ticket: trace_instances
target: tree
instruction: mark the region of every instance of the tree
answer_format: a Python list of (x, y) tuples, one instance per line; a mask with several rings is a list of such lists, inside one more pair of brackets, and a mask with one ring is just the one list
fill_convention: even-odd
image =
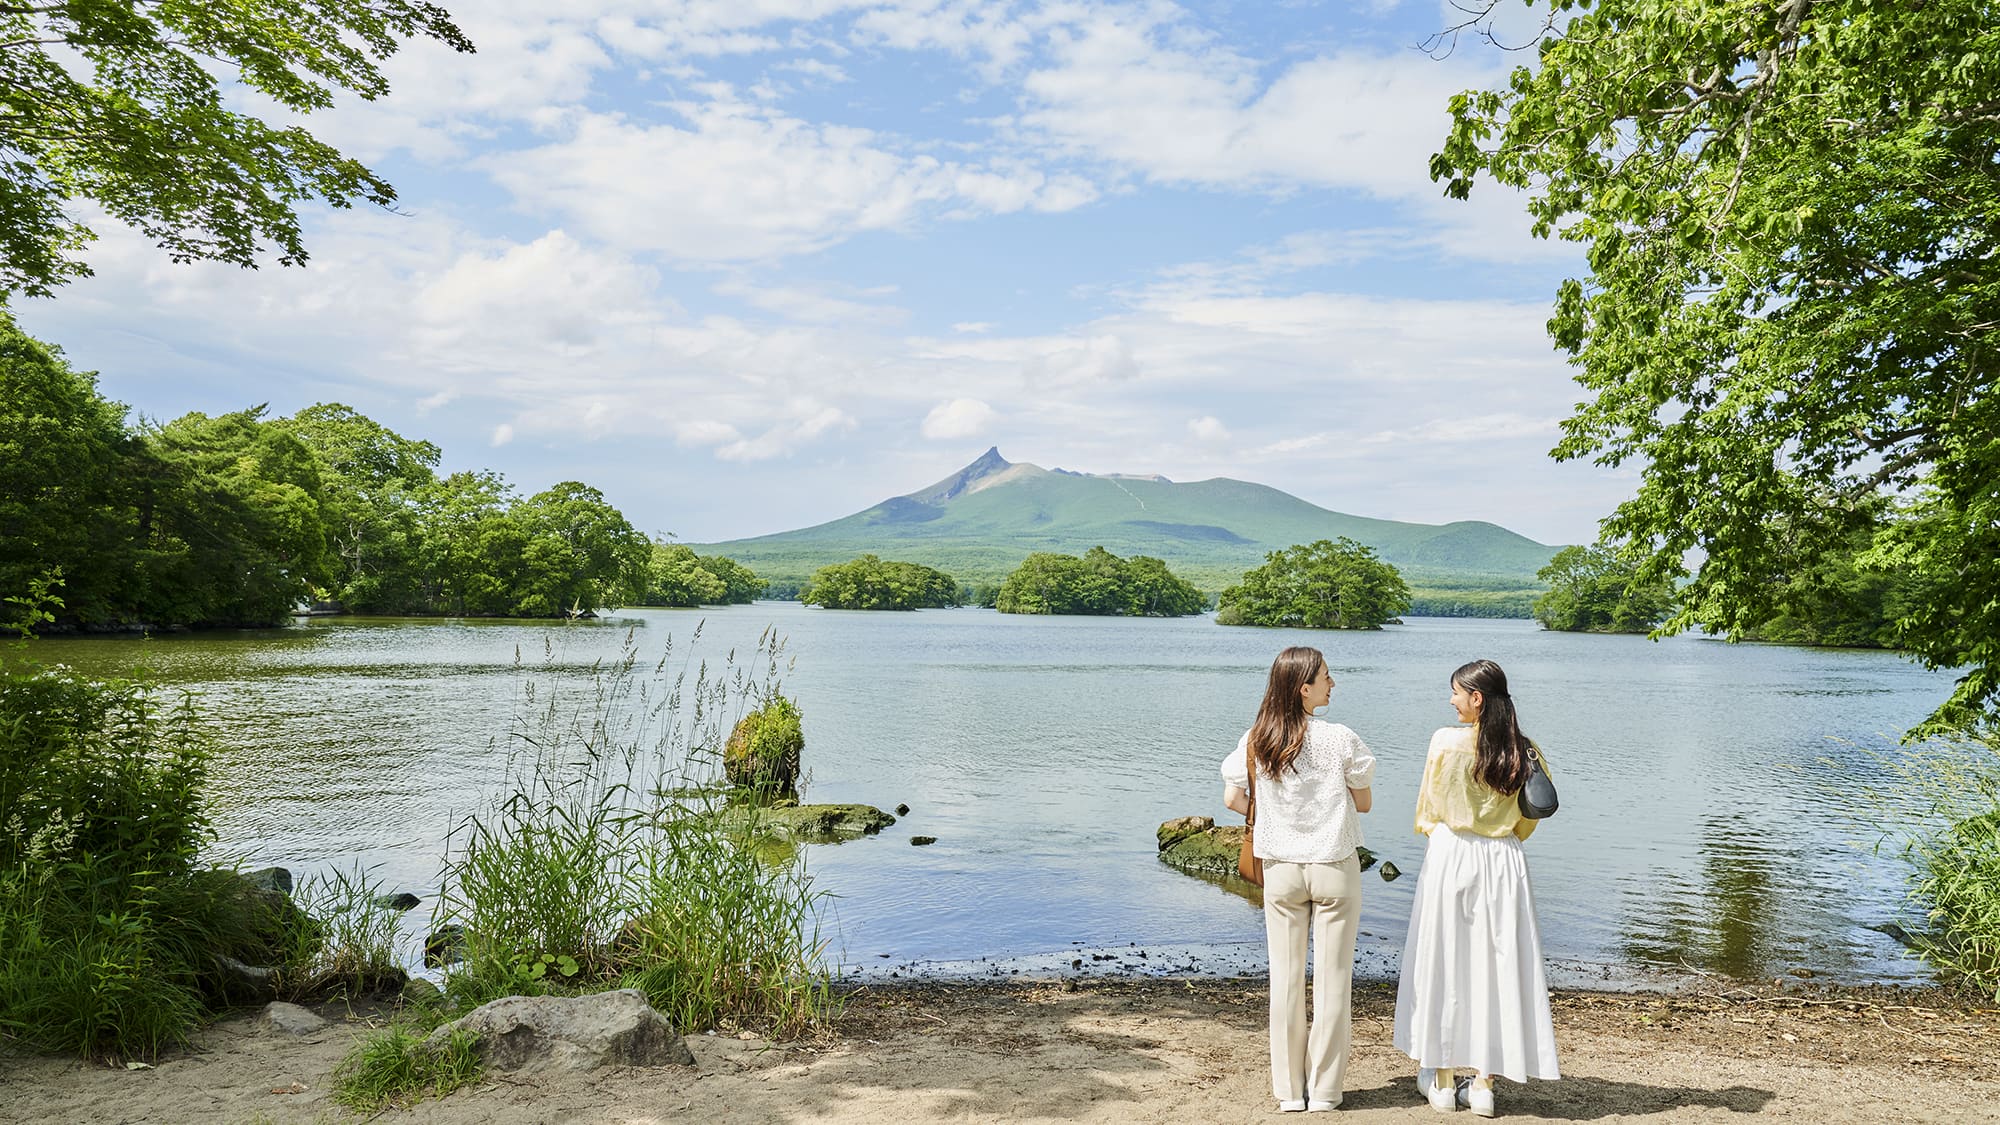
[(644, 591), (652, 547), (606, 499), (598, 489), (576, 482), (562, 482), (517, 504), (510, 513), (524, 534), (511, 611), (526, 616), (549, 617), (582, 612), (637, 599)]
[(1743, 631), (1744, 640), (1837, 647), (1895, 647), (1896, 623), (1910, 597), (1912, 579), (1900, 573), (1862, 565), (1879, 539), (1896, 534), (1893, 520), (1877, 531), (1857, 530), (1847, 542), (1821, 554), (1804, 573), (1795, 576), (1765, 595), (1771, 616)]
[(1194, 586), (1172, 575), (1160, 559), (1142, 556), (1124, 560), (1098, 545), (1081, 557), (1047, 552), (1033, 553), (1004, 580), (992, 601), (996, 609), (1004, 613), (1083, 615), (1178, 616), (1200, 612), (1206, 600)]
[(1535, 600), (1532, 613), (1546, 629), (1557, 631), (1624, 633), (1645, 633), (1652, 629), (1674, 605), (1673, 587), (1661, 582), (1641, 582), (1637, 576), (1637, 565), (1603, 546), (1569, 546), (1558, 552), (1535, 576), (1551, 588)]
[(882, 560), (870, 553), (845, 563), (819, 568), (801, 591), (799, 601), (832, 609), (907, 610), (958, 605), (961, 597), (955, 580), (940, 571), (914, 563)]
[(325, 529), (321, 513), (321, 486), (314, 457), (295, 437), (261, 418), (262, 407), (214, 417), (195, 412), (144, 432), (144, 460), (138, 467), (134, 567), (140, 583), (137, 607), (141, 620), (160, 625), (270, 625), (282, 620), (328, 578)]
[(474, 49), (442, 7), (419, 0), (240, 0), (228, 4), (167, 0), (7, 0), (0, 10), (0, 295), (48, 296), (57, 286), (91, 273), (79, 253), (96, 235), (72, 214), (77, 201), (86, 199), (150, 237), (176, 261), (217, 260), (252, 268), (265, 244), (275, 245), (281, 264), (300, 265), (307, 259), (294, 207), (315, 198), (341, 208), (358, 199), (387, 208), (396, 194), (385, 180), (297, 126), (276, 127), (224, 107), (225, 92), (212, 70), (228, 74), (284, 111), (302, 114), (330, 107), (341, 90), (372, 100), (389, 92), (379, 66), (408, 39), (432, 38), (465, 53)]
[(407, 439), (342, 404), (317, 404), (275, 424), (301, 441), (313, 453), (323, 486), (323, 513), (328, 532), (331, 561), (330, 595), (347, 609), (367, 613), (421, 613), (430, 609), (418, 565), (417, 498), (436, 481), (434, 470), (442, 454), (435, 444)]
[(1345, 629), (1378, 629), (1409, 608), (1410, 590), (1395, 567), (1376, 558), (1372, 548), (1344, 536), (1337, 541), (1321, 540), (1268, 553), (1265, 564), (1244, 574), (1239, 583), (1224, 590), (1218, 600), (1218, 624)]
[(639, 604), (685, 607), (724, 604), (748, 604), (766, 589), (766, 583), (747, 567), (722, 556), (699, 556), (686, 545), (657, 542), (653, 544), (646, 592)]
[(1768, 591), (1816, 581), (1820, 562), (1872, 525), (1885, 492), (1915, 500), (1914, 511), (1856, 561), (1864, 570), (1904, 569), (1916, 579), (1890, 630), (1897, 644), (1931, 667), (1965, 667), (1954, 694), (1916, 733), (2000, 719), (2000, 370), (2000, 38), (2000, 5), (1991, 0), (1890, 4), (1853, 0), (1691, 5), (1604, 0), (1583, 8), (1565, 4), (1538, 43), (1537, 65), (1516, 68), (1503, 90), (1468, 91), (1452, 99), (1453, 126), (1431, 172), (1461, 199), (1481, 174), (1528, 191), (1535, 232), (1586, 244), (1589, 275), (1561, 285), (1549, 329), (1590, 396), (1567, 422), (1555, 457), (1642, 464), (1639, 490), (1604, 523), (1606, 537), (1640, 552), (1642, 581), (1691, 579), (1663, 632), (1710, 624), (1735, 637), (1769, 617)]
[(51, 615), (62, 625), (118, 621), (128, 596), (130, 522), (125, 497), (125, 468), (135, 449), (124, 425), (124, 408), (100, 396), (93, 376), (72, 371), (58, 352), (21, 332), (7, 315), (0, 312), (0, 626), (36, 624), (27, 614), (41, 592), (56, 599)]

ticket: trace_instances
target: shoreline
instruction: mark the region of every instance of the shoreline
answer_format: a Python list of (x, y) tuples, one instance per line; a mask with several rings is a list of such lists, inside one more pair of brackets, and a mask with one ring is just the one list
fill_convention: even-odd
[[(687, 1036), (697, 1066), (609, 1069), (558, 1075), (495, 1075), (466, 1090), (383, 1115), (397, 1121), (648, 1125), (671, 1119), (714, 1121), (1232, 1121), (1274, 1119), (1265, 1050), (1266, 990), (1259, 978), (1113, 978), (986, 982), (894, 982), (845, 987), (846, 1008), (832, 1027), (802, 1039), (775, 1043), (733, 1028)], [(2000, 1010), (1936, 988), (1697, 981), (1675, 993), (1556, 989), (1551, 994), (1564, 1079), (1501, 1087), (1500, 1113), (1522, 1120), (1591, 1120), (1647, 1116), (1689, 1123), (1789, 1116), (1836, 1122), (2000, 1120)], [(216, 1122), (247, 1125), (364, 1120), (329, 1099), (333, 1070), (354, 1038), (385, 1023), (389, 1008), (337, 1002), (316, 1007), (331, 1024), (302, 1038), (259, 1026), (252, 1010), (202, 1028), (191, 1045), (138, 1070), (0, 1051), (0, 1120), (15, 1122)], [(1365, 1121), (1433, 1121), (1410, 1080), (1415, 1067), (1391, 1045), (1394, 985), (1371, 981), (1355, 985), (1354, 1033), (1343, 1111)]]

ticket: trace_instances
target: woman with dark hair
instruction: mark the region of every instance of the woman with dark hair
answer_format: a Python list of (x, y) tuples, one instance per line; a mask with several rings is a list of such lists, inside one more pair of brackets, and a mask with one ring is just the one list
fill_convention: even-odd
[[(1360, 903), (1360, 870), (1356, 850), (1363, 841), (1357, 815), (1369, 810), (1375, 759), (1361, 739), (1346, 726), (1316, 719), (1312, 713), (1327, 704), (1334, 682), (1320, 651), (1299, 645), (1286, 649), (1274, 660), (1256, 720), (1221, 766), (1227, 807), (1248, 814), (1253, 791), (1256, 808), (1253, 851), (1264, 863), (1264, 904), (1270, 972), (1269, 1028), (1273, 1090), (1281, 1111), (1331, 1110), (1341, 1103), (1350, 1037), (1350, 991)], [(1313, 947), (1313, 1017), (1308, 1037), (1305, 1002), (1308, 933)]]
[[(1450, 702), (1463, 726), (1443, 727), (1432, 736), (1416, 808), (1415, 828), (1428, 839), (1402, 956), (1393, 1043), (1418, 1062), (1418, 1085), (1433, 1107), (1446, 1112), (1464, 1105), (1483, 1117), (1495, 1116), (1493, 1075), (1519, 1082), (1559, 1077), (1538, 928), (1522, 842), (1538, 823), (1521, 815), (1517, 797), (1539, 748), (1521, 732), (1504, 671), (1490, 660), (1474, 660), (1452, 673)], [(1453, 1081), (1457, 1067), (1472, 1072), (1460, 1088)]]

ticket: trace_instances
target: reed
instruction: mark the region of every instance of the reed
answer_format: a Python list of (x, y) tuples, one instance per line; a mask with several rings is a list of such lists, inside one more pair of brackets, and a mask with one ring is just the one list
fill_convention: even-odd
[(741, 663), (734, 652), (720, 667), (675, 660), (671, 641), (657, 661), (643, 664), (629, 632), (619, 658), (592, 667), (587, 676), (562, 675), (552, 647), (544, 651), (544, 672), (524, 682), (522, 710), (511, 736), (504, 783), (492, 798), (453, 829), (435, 924), (458, 923), (466, 934), (466, 963), (446, 981), (449, 994), (464, 1003), (510, 994), (636, 986), (684, 1032), (729, 1019), (790, 1035), (825, 1021), (837, 1005), (818, 922), (820, 899), (801, 860), (762, 862), (756, 840), (718, 815), (725, 801), (720, 751), (728, 732), (746, 708), (776, 697), (784, 644), (770, 631)]
[(1896, 778), (1899, 830), (1893, 834), (1912, 866), (1912, 901), (1925, 919), (1913, 937), (1917, 952), (1947, 979), (2000, 1001), (2000, 738), (1966, 736), (1916, 745), (1888, 766)]

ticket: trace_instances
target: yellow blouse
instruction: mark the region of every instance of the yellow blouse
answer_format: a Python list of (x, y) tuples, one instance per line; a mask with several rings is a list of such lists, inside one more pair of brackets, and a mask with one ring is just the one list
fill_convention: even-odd
[(1473, 774), (1476, 760), (1473, 725), (1441, 728), (1432, 736), (1415, 812), (1415, 830), (1426, 835), (1438, 824), (1463, 832), (1492, 838), (1511, 834), (1524, 841), (1534, 831), (1538, 821), (1521, 816), (1517, 795), (1501, 795), (1478, 781)]

